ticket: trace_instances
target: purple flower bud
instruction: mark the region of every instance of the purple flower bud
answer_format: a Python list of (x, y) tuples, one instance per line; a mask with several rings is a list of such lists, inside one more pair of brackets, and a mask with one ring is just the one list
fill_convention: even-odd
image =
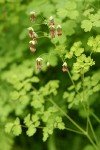
[(56, 26), (52, 25), (48, 28), (50, 28), (50, 34), (51, 38), (54, 38), (55, 36), (55, 27)]
[(50, 16), (49, 21), (48, 25), (49, 23), (49, 26), (54, 25), (54, 20), (53, 16)]
[(42, 60), (44, 60), (40, 57), (39, 56), (36, 60), (37, 66), (37, 68), (40, 72), (42, 68)]
[(32, 38), (33, 38), (33, 31), (34, 31), (32, 27), (30, 27), (28, 28), (29, 32), (29, 37)]
[(32, 40), (33, 38), (36, 43), (37, 43), (38, 34), (37, 36), (36, 31), (35, 33), (32, 27), (30, 27), (28, 28), (29, 32), (29, 36)]
[(57, 25), (57, 35), (60, 36), (62, 35), (62, 29), (61, 25)]
[(67, 63), (65, 61), (62, 66), (62, 70), (63, 72), (67, 72), (68, 70)]
[(35, 21), (36, 17), (36, 13), (33, 11), (31, 11), (30, 14), (30, 19), (33, 23)]
[(32, 40), (32, 41), (29, 42), (30, 46), (30, 51), (34, 53), (36, 50), (36, 46), (35, 48), (36, 42)]

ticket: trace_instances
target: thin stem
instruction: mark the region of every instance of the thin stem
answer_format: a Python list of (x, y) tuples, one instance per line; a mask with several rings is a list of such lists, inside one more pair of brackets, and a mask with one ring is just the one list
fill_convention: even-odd
[(77, 90), (74, 82), (72, 78), (69, 70), (67, 71), (72, 83), (75, 89), (75, 91), (79, 94)]
[(66, 127), (65, 129), (72, 132), (79, 134), (84, 134), (81, 132), (77, 131), (73, 129), (68, 128)]
[(96, 119), (99, 124), (100, 122), (100, 120), (93, 112), (91, 113), (92, 115), (95, 119), (95, 121)]
[(90, 119), (89, 117), (88, 121), (93, 135), (97, 145), (98, 145), (98, 141), (94, 131), (93, 127), (91, 123)]
[[(87, 109), (86, 109), (84, 104), (84, 107), (85, 111), (87, 114), (87, 133), (88, 131), (88, 124), (90, 126), (93, 136), (97, 145), (98, 145), (97, 138), (94, 131), (91, 121), (89, 117), (89, 103), (87, 101)], [(83, 92), (83, 101), (84, 99), (84, 73), (82, 73), (81, 78), (82, 78), (82, 82)]]
[(92, 139), (87, 132), (80, 127), (75, 121), (62, 110), (52, 99), (49, 99), (49, 101), (59, 109), (62, 113), (62, 115), (63, 113), (65, 117), (75, 126), (80, 130), (82, 134), (83, 134), (88, 138), (90, 142), (94, 147), (96, 150), (99, 150), (95, 143), (94, 143)]
[(98, 148), (89, 135), (88, 134), (86, 135), (89, 140), (96, 150), (100, 150)]
[(62, 110), (52, 99), (49, 99), (49, 101), (59, 109), (62, 113), (62, 115), (63, 113), (65, 117), (75, 126), (83, 133), (86, 134), (86, 133), (75, 121)]

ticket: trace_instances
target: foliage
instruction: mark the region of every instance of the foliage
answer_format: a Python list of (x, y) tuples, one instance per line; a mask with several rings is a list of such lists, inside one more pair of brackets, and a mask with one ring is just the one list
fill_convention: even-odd
[[(29, 0), (18, 0), (17, 2), (13, 0), (2, 0), (0, 3), (0, 12), (1, 14), (0, 19), (0, 63), (0, 134), (1, 140), (0, 145), (0, 149), (9, 150), (24, 149), (22, 150), (32, 149), (36, 149), (40, 150), (44, 149), (53, 150), (59, 149), (86, 150), (100, 150), (100, 113), (99, 109), (100, 89), (100, 65), (99, 61), (100, 53), (100, 5), (99, 0), (69, 0), (60, 1), (56, 0), (43, 0), (39, 1), (35, 0), (27, 1)], [(33, 54), (29, 49), (30, 48), (29, 41), (28, 32), (27, 28), (31, 26), (38, 35), (38, 41), (36, 45), (36, 50)], [(55, 38), (50, 37), (50, 29), (48, 24), (50, 16), (54, 16), (55, 27), (60, 24), (62, 28), (62, 36), (57, 36), (57, 30), (56, 33)], [(34, 23), (30, 22), (30, 15), (29, 17), (30, 10), (36, 12), (36, 19)], [(42, 64), (37, 64), (36, 59), (42, 57)], [(38, 144), (35, 138), (39, 141)], [(46, 145), (43, 144), (45, 141)]]

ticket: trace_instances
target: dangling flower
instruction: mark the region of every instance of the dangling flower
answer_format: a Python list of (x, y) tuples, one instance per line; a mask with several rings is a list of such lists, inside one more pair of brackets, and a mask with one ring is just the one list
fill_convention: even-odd
[(42, 60), (44, 60), (40, 57), (39, 56), (36, 60), (37, 66), (37, 68), (40, 72), (42, 68)]
[(36, 13), (33, 11), (31, 11), (30, 14), (30, 19), (33, 23), (35, 21), (36, 17)]
[(61, 25), (57, 25), (57, 35), (60, 36), (62, 35), (62, 29)]
[(62, 66), (62, 70), (63, 72), (67, 72), (68, 70), (67, 63), (65, 61)]
[(48, 25), (50, 25), (48, 26), (54, 25), (54, 20), (53, 16), (50, 16)]
[(54, 38), (55, 36), (55, 26), (54, 25), (50, 25), (49, 29), (50, 27), (50, 34), (51, 38)]
[(36, 46), (36, 42), (33, 40), (29, 42), (30, 46), (30, 51), (34, 53), (36, 51), (36, 47), (34, 46)]
[(28, 28), (29, 32), (29, 37), (32, 38), (33, 38), (33, 31), (34, 31), (32, 27), (30, 27)]

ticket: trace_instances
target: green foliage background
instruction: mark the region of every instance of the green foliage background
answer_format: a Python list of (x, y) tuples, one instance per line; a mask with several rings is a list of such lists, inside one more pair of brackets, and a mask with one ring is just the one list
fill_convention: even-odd
[[(54, 0), (0, 0), (0, 72), (0, 150), (31, 150), (35, 149), (40, 150), (80, 150), (92, 150), (94, 149), (86, 137), (63, 129), (68, 128), (76, 129), (76, 127), (68, 120), (65, 117), (56, 106), (55, 103), (53, 106), (52, 100), (58, 105), (81, 126), (85, 129), (86, 123), (86, 115), (80, 103), (80, 100), (74, 89), (68, 74), (62, 72), (62, 59), (65, 58), (67, 62), (69, 70), (71, 71), (72, 77), (76, 84), (78, 90), (82, 95), (81, 88), (82, 84), (79, 76), (80, 68), (84, 65), (85, 78), (84, 79), (85, 90), (84, 91), (85, 99), (81, 100), (83, 102), (89, 101), (90, 109), (89, 115), (90, 115), (92, 123), (100, 145), (100, 107), (99, 109), (100, 101), (100, 0), (60, 0), (62, 1)], [(61, 24), (63, 31), (63, 35), (54, 39), (46, 38), (39, 38), (38, 41), (37, 50), (33, 55), (29, 49), (29, 40), (27, 28), (32, 25), (29, 18), (29, 12), (33, 10), (38, 14), (36, 23), (40, 24), (39, 26), (32, 24), (35, 31), (43, 31), (49, 33), (47, 25), (43, 24), (43, 21), (47, 21), (50, 16), (54, 16), (56, 24)], [(43, 59), (43, 67), (40, 73), (37, 71), (35, 59), (41, 55)], [(49, 70), (46, 69), (46, 62), (49, 61), (51, 65)], [(75, 64), (75, 59), (72, 58), (73, 52), (79, 60)], [(92, 58), (95, 62), (95, 66), (90, 58), (87, 58), (92, 51)], [(92, 115), (92, 111), (98, 117), (96, 121)], [(43, 36), (40, 32), (38, 36)], [(85, 56), (81, 56), (84, 51)]]

